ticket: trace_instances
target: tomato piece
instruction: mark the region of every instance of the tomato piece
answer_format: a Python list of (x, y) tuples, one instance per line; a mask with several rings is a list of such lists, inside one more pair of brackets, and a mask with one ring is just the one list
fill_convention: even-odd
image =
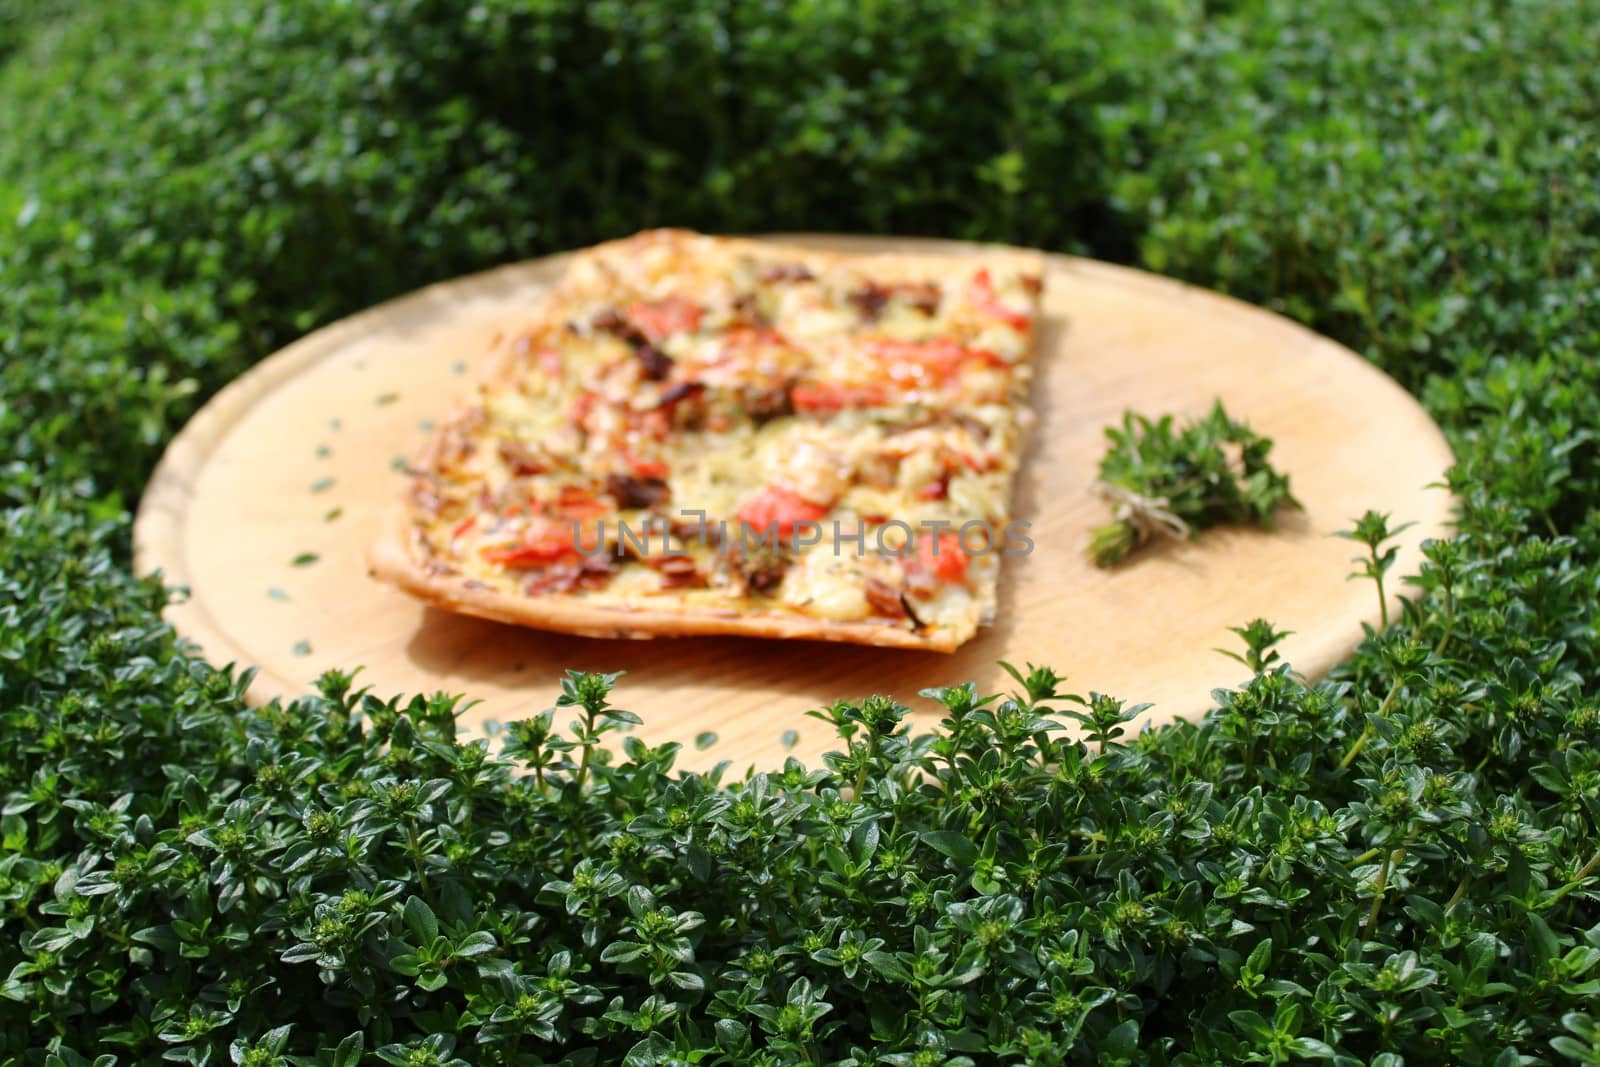
[(955, 453), (955, 458), (965, 465), (971, 470), (977, 472), (981, 472), (987, 470), (989, 466), (988, 462), (979, 460), (966, 451), (958, 450)]
[(969, 558), (956, 533), (941, 530), (937, 535), (926, 535), (918, 539), (913, 565), (916, 569), (932, 575), (944, 584), (957, 584), (965, 581)]
[(932, 501), (948, 499), (948, 483), (946, 478), (940, 478), (923, 486), (914, 494), (917, 499)]
[(782, 486), (769, 486), (746, 499), (737, 509), (736, 518), (758, 535), (763, 535), (768, 528), (776, 525), (779, 535), (789, 537), (801, 522), (816, 522), (826, 515), (830, 508), (815, 503)]
[(795, 385), (791, 391), (791, 398), (796, 410), (811, 413), (830, 414), (847, 409), (876, 407), (887, 403), (889, 396), (887, 388), (877, 384), (858, 385), (824, 382)]
[(634, 303), (628, 308), (627, 317), (635, 325), (654, 343), (659, 343), (666, 337), (675, 333), (690, 332), (697, 328), (703, 312), (698, 305), (679, 297), (670, 297), (659, 301)]
[(513, 545), (486, 549), (481, 553), (487, 562), (510, 569), (524, 569), (558, 561), (565, 558), (563, 553), (553, 551), (541, 545)]
[(577, 530), (572, 523), (536, 522), (525, 532), (522, 543), (486, 548), (480, 553), (487, 562), (511, 569), (528, 569), (555, 563), (576, 560), (579, 556), (579, 545), (589, 550), (599, 545), (597, 532), (591, 529)]
[(458, 538), (468, 531), (477, 522), (477, 516), (470, 516), (458, 524), (452, 531), (451, 536), (452, 540)]
[(912, 386), (927, 383), (942, 386), (948, 384), (967, 364), (982, 363), (1003, 367), (1009, 366), (1002, 358), (989, 350), (964, 347), (949, 340), (913, 341), (885, 341), (875, 343), (874, 351), (886, 366), (888, 377), (901, 384)]
[(600, 398), (598, 394), (585, 390), (572, 397), (567, 412), (569, 421), (578, 426), (583, 426)]
[(610, 503), (597, 497), (582, 487), (569, 485), (563, 487), (553, 509), (558, 516), (563, 518), (579, 520), (599, 517), (610, 513), (613, 509)]
[(670, 434), (672, 423), (669, 409), (663, 407), (645, 411), (633, 411), (625, 409), (625, 417), (627, 426), (641, 437), (657, 441), (665, 441)]
[(724, 352), (743, 348), (769, 346), (788, 348), (792, 346), (786, 337), (778, 331), (770, 327), (738, 326), (727, 331)]
[(557, 562), (578, 555), (574, 541), (569, 531), (564, 534), (559, 530), (547, 529), (539, 532), (529, 531), (529, 538), (522, 543), (485, 549), (482, 554), (486, 561), (496, 565), (512, 569), (523, 569)]
[(645, 459), (629, 457), (628, 462), (631, 473), (637, 477), (663, 479), (669, 475), (670, 469), (666, 462), (658, 459)]
[(1031, 318), (1027, 315), (1016, 312), (1000, 301), (993, 287), (992, 279), (987, 269), (982, 269), (973, 277), (973, 288), (976, 303), (984, 313), (1001, 321), (1020, 332), (1028, 332), (1031, 328)]

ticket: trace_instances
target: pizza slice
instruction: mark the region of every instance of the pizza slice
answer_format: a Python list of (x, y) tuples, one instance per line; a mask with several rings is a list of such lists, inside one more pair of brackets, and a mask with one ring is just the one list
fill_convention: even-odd
[(577, 253), (564, 279), (531, 308), (527, 327), (502, 343), (477, 397), (444, 424), (416, 463), (404, 507), (368, 556), (373, 575), (446, 609), (539, 628), (599, 636), (722, 634), (818, 639), (950, 651), (994, 617), (1001, 559), (1032, 546), (1008, 505), (1023, 438), (1043, 263), (1022, 252), (928, 255), (828, 253), (795, 246), (662, 229)]

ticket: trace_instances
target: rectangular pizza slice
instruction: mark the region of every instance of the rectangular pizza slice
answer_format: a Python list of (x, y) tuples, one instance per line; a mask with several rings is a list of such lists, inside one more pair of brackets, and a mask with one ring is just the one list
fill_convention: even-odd
[(1030, 253), (844, 254), (774, 243), (660, 229), (577, 253), (565, 277), (531, 309), (526, 328), (503, 340), (477, 398), (444, 423), (416, 464), (403, 508), (368, 557), (374, 575), (442, 608), (538, 628), (598, 636), (722, 634), (818, 639), (950, 651), (993, 618), (1002, 557), (1032, 545), (1008, 509), (1027, 413), (1043, 261)]

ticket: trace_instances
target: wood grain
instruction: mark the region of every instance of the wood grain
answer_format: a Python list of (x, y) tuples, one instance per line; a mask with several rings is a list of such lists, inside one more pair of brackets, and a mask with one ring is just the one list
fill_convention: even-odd
[[(953, 655), (815, 643), (709, 638), (610, 641), (524, 630), (429, 609), (366, 577), (362, 556), (403, 484), (393, 467), (421, 447), (429, 424), (469, 391), (496, 331), (513, 328), (533, 296), (560, 275), (564, 257), (551, 257), (433, 286), (324, 328), (267, 359), (218, 394), (173, 441), (145, 493), (134, 530), (136, 566), (191, 590), (167, 615), (213, 662), (258, 666), (252, 700), (304, 694), (322, 669), (364, 665), (361, 680), (381, 695), (452, 690), (481, 700), (459, 719), (468, 732), (548, 708), (563, 668), (627, 671), (617, 700), (643, 717), (642, 740), (685, 742), (684, 766), (777, 767), (788, 750), (811, 762), (830, 745), (826, 728), (803, 713), (832, 699), (887, 691), (910, 704), (925, 727), (939, 717), (918, 689), (974, 679), (985, 692), (1006, 687), (997, 661), (1049, 664), (1067, 676), (1070, 688), (1153, 702), (1147, 725), (1203, 713), (1214, 689), (1243, 681), (1244, 669), (1214, 650), (1239, 644), (1227, 628), (1261, 616), (1295, 633), (1282, 648), (1298, 670), (1315, 677), (1347, 655), (1379, 610), (1371, 583), (1346, 580), (1355, 546), (1332, 535), (1369, 507), (1417, 524), (1404, 534), (1399, 574), (1414, 571), (1423, 538), (1447, 536), (1452, 500), (1437, 485), (1453, 458), (1441, 434), (1409, 394), (1353, 353), (1284, 319), (1228, 298), (1133, 270), (1067, 257), (1051, 257), (1033, 405), (1038, 414), (1019, 482), (1016, 515), (1032, 523), (1033, 553), (1006, 559), (999, 622)], [(1132, 564), (1104, 572), (1084, 559), (1084, 537), (1106, 510), (1089, 492), (1108, 426), (1126, 409), (1199, 415), (1217, 398), (1277, 442), (1276, 454), (1307, 511), (1287, 516), (1276, 534), (1232, 528), (1143, 550)], [(782, 238), (855, 251), (950, 251), (976, 247), (939, 242), (805, 236)], [(691, 744), (704, 731), (721, 739), (704, 752)]]

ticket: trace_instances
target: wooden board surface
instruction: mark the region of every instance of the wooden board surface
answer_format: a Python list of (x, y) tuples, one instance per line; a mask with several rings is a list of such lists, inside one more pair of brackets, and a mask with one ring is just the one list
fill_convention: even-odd
[[(1231, 299), (1132, 270), (1066, 257), (1050, 258), (1033, 406), (1038, 413), (1019, 481), (1016, 515), (1032, 523), (1033, 553), (1005, 560), (998, 623), (953, 655), (829, 644), (720, 638), (600, 640), (526, 630), (428, 609), (367, 577), (361, 556), (403, 487), (394, 465), (411, 457), (455, 398), (469, 394), (496, 331), (514, 328), (533, 295), (560, 276), (564, 257), (549, 257), (431, 287), (327, 327), (264, 361), (216, 396), (173, 441), (147, 489), (134, 530), (136, 566), (192, 591), (167, 614), (212, 662), (259, 666), (251, 699), (304, 694), (322, 669), (364, 666), (360, 680), (382, 695), (450, 690), (482, 700), (461, 718), (470, 732), (550, 707), (562, 668), (626, 671), (617, 702), (642, 716), (646, 742), (684, 741), (683, 765), (776, 768), (788, 750), (810, 761), (831, 746), (827, 728), (803, 712), (835, 698), (887, 692), (910, 704), (927, 727), (939, 716), (918, 689), (973, 679), (987, 692), (1007, 685), (996, 661), (1049, 664), (1068, 677), (1068, 688), (1151, 702), (1150, 725), (1203, 713), (1214, 688), (1242, 682), (1245, 670), (1214, 650), (1240, 644), (1227, 628), (1262, 616), (1295, 633), (1281, 647), (1299, 671), (1316, 677), (1350, 652), (1379, 609), (1371, 582), (1346, 580), (1357, 546), (1332, 535), (1369, 507), (1417, 524), (1404, 534), (1399, 574), (1414, 572), (1422, 539), (1447, 535), (1451, 498), (1436, 485), (1453, 459), (1439, 431), (1407, 393), (1353, 353), (1284, 319)], [(1105, 445), (1103, 430), (1124, 412), (1201, 414), (1216, 398), (1277, 442), (1275, 454), (1307, 510), (1286, 516), (1277, 533), (1224, 528), (1187, 543), (1162, 543), (1111, 572), (1093, 568), (1083, 556), (1084, 536), (1107, 512), (1088, 490)], [(807, 237), (801, 241), (846, 250), (960, 250), (945, 242)], [(703, 752), (691, 744), (704, 731), (720, 740)]]

